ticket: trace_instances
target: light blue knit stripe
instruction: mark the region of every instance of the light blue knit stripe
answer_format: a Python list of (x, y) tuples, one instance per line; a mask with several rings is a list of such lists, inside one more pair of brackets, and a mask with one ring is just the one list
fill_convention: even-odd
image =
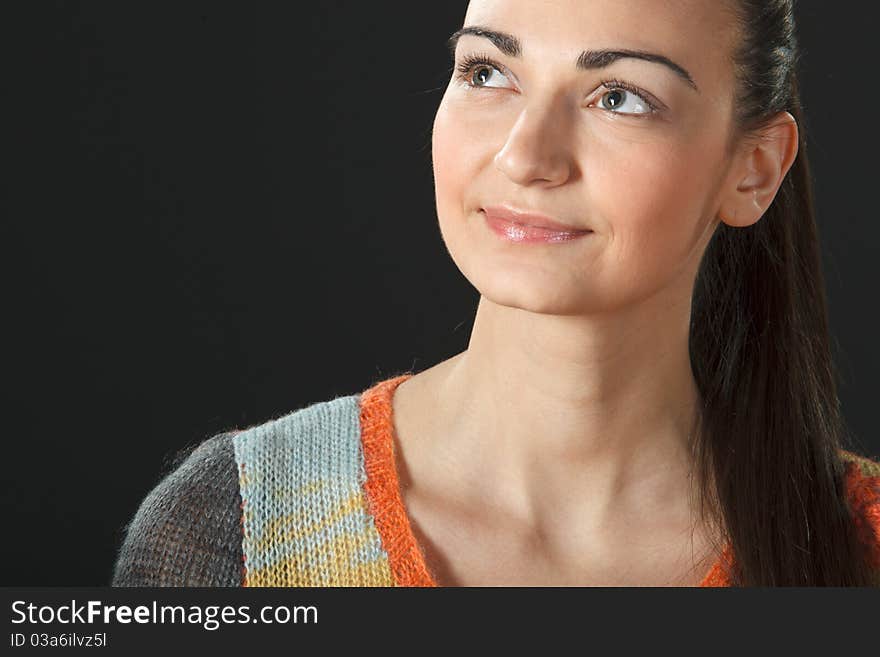
[[(314, 553), (306, 560), (306, 550), (327, 545), (336, 537), (348, 534), (353, 538), (366, 537), (365, 543), (346, 557), (350, 567), (387, 557), (372, 518), (361, 505), (332, 522), (329, 516), (355, 494), (363, 495), (366, 476), (360, 433), (358, 393), (316, 403), (292, 412), (285, 416), (242, 431), (233, 438), (236, 461), (246, 471), (241, 493), (246, 511), (243, 549), (249, 569), (263, 569), (298, 552), (306, 564), (317, 567), (334, 556), (329, 554), (322, 560)], [(295, 541), (284, 539), (288, 532), (304, 533), (314, 523), (317, 531), (309, 531)]]

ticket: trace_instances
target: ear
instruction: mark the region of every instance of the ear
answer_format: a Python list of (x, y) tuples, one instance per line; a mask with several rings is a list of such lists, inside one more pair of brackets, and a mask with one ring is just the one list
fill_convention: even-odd
[(719, 219), (730, 226), (743, 227), (756, 223), (763, 215), (775, 197), (798, 152), (799, 134), (796, 119), (788, 112), (781, 112), (757, 134), (745, 140), (735, 156), (736, 160), (730, 170), (719, 208)]

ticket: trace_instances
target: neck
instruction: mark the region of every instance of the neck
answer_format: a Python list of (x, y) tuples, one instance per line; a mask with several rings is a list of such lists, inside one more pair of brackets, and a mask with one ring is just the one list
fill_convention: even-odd
[(595, 523), (607, 517), (621, 517), (622, 506), (633, 505), (644, 511), (644, 505), (680, 504), (682, 490), (688, 489), (691, 460), (688, 446), (698, 394), (691, 370), (688, 349), (689, 305), (658, 297), (627, 311), (601, 317), (545, 315), (500, 305), (481, 297), (468, 349), (446, 362), (436, 388), (438, 405), (447, 431), (437, 445), (436, 462), (455, 464), (455, 471), (471, 482), (479, 481), (480, 495), (493, 488), (500, 499), (511, 500), (512, 512), (528, 519), (551, 499), (589, 499)]

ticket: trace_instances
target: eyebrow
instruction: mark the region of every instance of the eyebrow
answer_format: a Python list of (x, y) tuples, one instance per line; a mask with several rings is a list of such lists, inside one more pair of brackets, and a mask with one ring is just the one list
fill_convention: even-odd
[[(628, 58), (642, 60), (660, 64), (670, 69), (682, 80), (699, 93), (699, 89), (688, 71), (668, 58), (662, 55), (644, 51), (624, 49), (603, 49), (599, 50), (585, 50), (578, 57), (575, 65), (578, 70), (591, 70), (605, 68), (618, 60)], [(489, 40), (505, 55), (516, 58), (521, 58), (523, 51), (521, 41), (514, 35), (485, 27), (474, 25), (462, 27), (453, 33), (447, 41), (447, 46), (454, 57), (457, 42), (461, 36), (468, 35), (483, 37)]]

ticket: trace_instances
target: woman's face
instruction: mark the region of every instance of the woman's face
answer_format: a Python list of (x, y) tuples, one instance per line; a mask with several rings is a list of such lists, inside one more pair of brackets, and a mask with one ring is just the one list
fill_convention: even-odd
[[(456, 70), (469, 56), (486, 55), (494, 64), (476, 63), (466, 71), (454, 71), (435, 118), (432, 145), (437, 210), (442, 237), (454, 262), (480, 293), (494, 302), (544, 313), (571, 315), (601, 312), (643, 300), (668, 287), (690, 294), (699, 261), (717, 223), (718, 197), (730, 164), (726, 148), (732, 113), (733, 71), (729, 58), (733, 43), (733, 21), (718, 0), (471, 0), (464, 23), (512, 35), (519, 41), (520, 54), (505, 53), (487, 37), (465, 34), (458, 39), (455, 54)], [(571, 241), (528, 242), (505, 239), (491, 229), (481, 208), (498, 205), (544, 214), (562, 223), (594, 232)], [(622, 58), (604, 67), (577, 68), (582, 50), (639, 50), (664, 56), (682, 70), (642, 59)], [(620, 84), (640, 91), (623, 91)]]

